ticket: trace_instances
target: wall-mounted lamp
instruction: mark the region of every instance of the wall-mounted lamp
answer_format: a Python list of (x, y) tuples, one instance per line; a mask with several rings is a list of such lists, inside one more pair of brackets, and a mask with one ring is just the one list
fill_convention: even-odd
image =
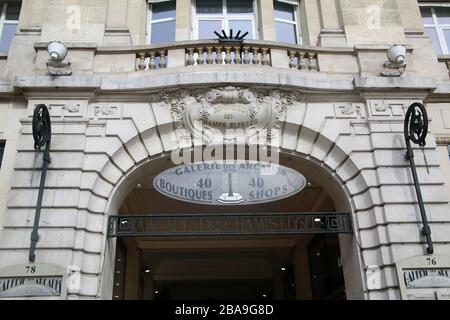
[(47, 50), (50, 56), (50, 58), (47, 63), (47, 68), (50, 75), (57, 76), (68, 76), (72, 74), (71, 63), (65, 59), (67, 55), (68, 51), (67, 47), (61, 42), (57, 41), (53, 41), (48, 44)]
[(402, 75), (406, 66), (405, 60), (406, 54), (406, 48), (404, 45), (400, 45), (396, 44), (388, 49), (387, 55), (388, 59), (384, 64), (384, 68), (392, 70), (384, 70), (382, 73), (383, 76), (398, 77)]

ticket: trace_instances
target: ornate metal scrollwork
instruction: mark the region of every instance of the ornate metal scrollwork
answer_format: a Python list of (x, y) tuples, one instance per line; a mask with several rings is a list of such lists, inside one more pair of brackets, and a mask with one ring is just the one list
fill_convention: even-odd
[(40, 150), (43, 147), (50, 142), (51, 136), (51, 128), (50, 115), (48, 109), (45, 105), (41, 104), (36, 106), (33, 115), (32, 127), (33, 133), (33, 137), (35, 142), (34, 147), (36, 150)]
[(428, 131), (428, 117), (424, 105), (420, 103), (413, 103), (409, 108), (406, 114), (405, 123), (405, 139), (409, 139), (416, 144), (422, 147), (426, 145), (426, 139)]

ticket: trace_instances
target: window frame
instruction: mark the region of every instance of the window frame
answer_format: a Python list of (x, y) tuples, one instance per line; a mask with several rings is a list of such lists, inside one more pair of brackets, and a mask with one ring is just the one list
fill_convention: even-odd
[[(419, 8), (426, 8), (430, 9), (431, 15), (432, 21), (433, 19), (433, 24), (427, 24), (423, 23), (425, 28), (433, 28), (436, 32), (442, 52), (435, 52), (439, 55), (444, 55), (450, 53), (450, 49), (449, 47), (450, 43), (447, 43), (446, 38), (445, 40), (444, 30), (450, 30), (450, 24), (439, 24), (435, 10), (438, 7), (442, 8), (443, 7), (450, 8), (450, 3), (419, 3)], [(423, 22), (423, 16), (422, 19)]]
[(6, 141), (4, 140), (0, 140), (0, 169), (1, 171), (3, 160), (3, 159), (6, 147)]
[[(2, 40), (3, 34), (4, 26), (10, 24), (14, 24), (16, 25), (16, 29), (15, 34), (17, 30), (19, 23), (20, 16), (20, 11), (19, 13), (19, 18), (16, 20), (7, 20), (6, 17), (7, 10), (8, 6), (11, 2), (6, 1), (2, 3), (0, 3), (2, 6), (0, 13), (0, 41)], [(0, 52), (0, 53), (8, 55), (9, 53), (10, 45), (7, 52)], [(21, 12), (22, 6), (22, 1), (17, 1), (17, 3), (20, 3), (20, 10)]]
[(227, 10), (227, 0), (222, 0), (222, 14), (197, 14), (197, 0), (192, 0), (192, 19), (193, 23), (192, 26), (193, 40), (209, 40), (207, 39), (199, 39), (198, 27), (200, 19), (201, 20), (215, 21), (220, 20), (222, 24), (222, 29), (228, 33), (230, 29), (229, 26), (229, 20), (238, 20), (251, 21), (252, 25), (253, 40), (259, 40), (259, 27), (257, 10), (258, 10), (257, 4), (257, 0), (252, 0), (253, 12), (248, 14), (238, 14), (234, 13), (230, 15)]
[[(149, 2), (146, 3), (148, 4), (147, 17), (148, 22), (147, 25), (147, 37), (146, 35), (147, 44), (155, 44), (151, 42), (151, 38), (152, 26), (155, 23), (167, 22), (171, 21), (175, 21), (176, 24), (176, 0), (170, 0), (175, 2), (175, 16), (172, 18), (165, 18), (152, 20), (153, 11), (151, 6), (156, 5)], [(175, 37), (174, 41), (176, 41), (176, 25), (175, 28)]]
[[(299, 5), (286, 3), (287, 5), (291, 5), (293, 7), (293, 11), (294, 21), (286, 20), (287, 19), (277, 18), (275, 15), (275, 3), (274, 4), (274, 8), (275, 24), (276, 22), (287, 23), (295, 26), (296, 38), (296, 43), (294, 44), (300, 45), (302, 44), (302, 40), (301, 29), (299, 25), (300, 20), (299, 17)], [(278, 34), (277, 37), (277, 42), (281, 42), (278, 38)], [(288, 42), (282, 42), (285, 43), (290, 43)], [(273, 1), (276, 2), (278, 1), (276, 0)], [(276, 25), (275, 26), (275, 30), (276, 29)]]

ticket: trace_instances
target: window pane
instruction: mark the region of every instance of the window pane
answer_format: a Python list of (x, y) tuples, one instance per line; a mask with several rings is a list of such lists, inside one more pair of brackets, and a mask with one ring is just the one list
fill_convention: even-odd
[(276, 1), (274, 2), (275, 18), (288, 20), (290, 21), (294, 21), (294, 6)]
[(252, 13), (253, 11), (253, 0), (227, 0), (227, 12), (230, 13)]
[(425, 33), (426, 33), (428, 37), (430, 37), (433, 43), (435, 50), (438, 54), (441, 54), (442, 52), (441, 45), (440, 47), (439, 40), (437, 34), (436, 29), (432, 28), (425, 28)]
[[(233, 37), (237, 34), (239, 30), (241, 30), (241, 34), (239, 35), (243, 35), (246, 31), (249, 34), (244, 38), (247, 39), (254, 39), (252, 24), (252, 20), (230, 20), (229, 23), (229, 28), (234, 30), (233, 31)], [(228, 30), (227, 33), (229, 32)]]
[(293, 43), (296, 44), (297, 42), (297, 38), (296, 33), (295, 26), (296, 25), (287, 23), (279, 22), (277, 20), (276, 24), (277, 36), (278, 41), (283, 42)]
[(1, 36), (0, 47), (0, 52), (4, 53), (8, 53), (11, 42), (17, 28), (17, 24), (4, 24), (3, 27), (3, 31)]
[(6, 20), (19, 20), (19, 16), (21, 7), (21, 2), (11, 2), (13, 3), (8, 3), (6, 14)]
[(420, 9), (424, 25), (425, 24), (434, 24), (433, 18), (432, 17), (431, 10), (430, 8), (420, 7)]
[(2, 161), (5, 145), (5, 143), (4, 142), (0, 142), (0, 169), (1, 167)]
[(154, 20), (166, 18), (175, 18), (176, 14), (176, 5), (175, 1), (171, 1), (169, 2), (165, 2), (161, 3), (153, 4), (151, 8), (152, 10), (152, 20)]
[(199, 20), (198, 25), (198, 39), (214, 39), (218, 37), (214, 34), (214, 31), (217, 31), (220, 35), (222, 28), (222, 24), (221, 20)]
[(450, 29), (445, 29), (443, 30), (444, 36), (447, 44), (447, 48), (448, 50), (448, 46), (450, 45)]
[(163, 22), (156, 23), (152, 23), (151, 28), (151, 42), (152, 44), (161, 43), (171, 42), (175, 41), (175, 20)]
[(197, 0), (196, 3), (196, 12), (200, 14), (218, 14), (216, 13), (222, 14), (223, 10), (223, 5), (222, 0)]
[(448, 7), (435, 7), (435, 10), (437, 18), (439, 24), (450, 24), (450, 8)]

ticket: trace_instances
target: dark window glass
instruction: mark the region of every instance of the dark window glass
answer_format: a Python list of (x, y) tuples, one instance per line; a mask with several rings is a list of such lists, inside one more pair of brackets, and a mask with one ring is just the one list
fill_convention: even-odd
[(201, 39), (213, 39), (217, 37), (214, 33), (214, 31), (216, 31), (220, 33), (222, 29), (222, 24), (221, 20), (199, 20), (198, 23), (198, 38)]
[(295, 26), (294, 24), (287, 23), (276, 21), (276, 25), (277, 37), (278, 41), (296, 44), (297, 42), (297, 38)]
[(294, 6), (276, 1), (274, 2), (275, 18), (287, 20), (292, 21), (294, 21)]
[(171, 20), (171, 21), (152, 23), (151, 28), (151, 43), (153, 44), (160, 43), (164, 43), (171, 42), (175, 41), (175, 32), (176, 24), (175, 20)]
[(227, 12), (230, 13), (240, 13), (238, 14), (247, 13), (252, 13), (253, 11), (253, 0), (227, 0)]
[(175, 18), (176, 14), (176, 5), (175, 1), (171, 1), (169, 2), (165, 2), (154, 4), (152, 6), (152, 20), (162, 19), (167, 18)]
[(430, 37), (437, 53), (440, 54), (442, 53), (442, 48), (441, 48), (439, 40), (436, 29), (434, 28), (425, 28), (425, 32), (428, 37)]
[(252, 20), (230, 20), (229, 23), (229, 28), (233, 30), (235, 36), (236, 34), (240, 29), (242, 35), (246, 33), (244, 32), (248, 32), (248, 35), (244, 38), (249, 39), (254, 39), (252, 24)]
[(19, 20), (19, 18), (21, 7), (21, 2), (9, 2), (7, 3), (6, 20)]
[(434, 8), (437, 18), (439, 24), (450, 24), (450, 7), (436, 7)]
[(196, 3), (196, 12), (199, 14), (215, 14), (219, 13), (219, 14), (223, 13), (223, 5), (222, 0), (197, 0)]
[(17, 28), (17, 24), (16, 23), (12, 24), (8, 23), (9, 24), (4, 23), (6, 24), (3, 24), (3, 29), (0, 42), (0, 52), (5, 53), (7, 54), (9, 50), (10, 45), (15, 33)]
[(434, 22), (432, 16), (431, 10), (430, 8), (420, 7), (420, 9), (424, 25), (425, 24), (434, 24)]
[(2, 161), (4, 152), (5, 144), (5, 142), (0, 142), (0, 169), (1, 167)]
[(448, 146), (447, 144), (448, 153), (450, 159), (450, 144)]

